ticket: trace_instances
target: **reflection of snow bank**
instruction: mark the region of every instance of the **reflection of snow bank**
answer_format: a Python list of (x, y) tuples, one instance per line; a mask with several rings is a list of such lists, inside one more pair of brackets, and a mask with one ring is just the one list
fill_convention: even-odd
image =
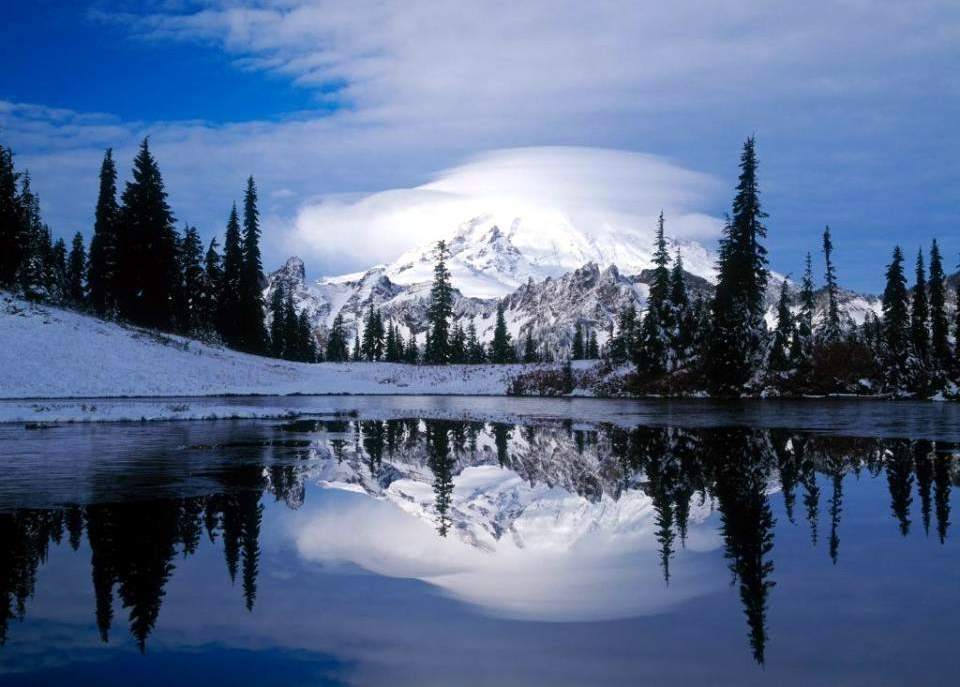
[(680, 549), (671, 563), (671, 584), (665, 588), (655, 533), (655, 515), (649, 498), (638, 490), (627, 491), (618, 500), (604, 494), (596, 503), (557, 487), (528, 483), (511, 470), (487, 465), (466, 468), (455, 478), (450, 511), (451, 531), (446, 539), (436, 533), (433, 489), (427, 474), (412, 473), (391, 483), (376, 500), (358, 496), (355, 482), (327, 481), (323, 485), (352, 492), (326, 501), (320, 512), (314, 511), (297, 520), (292, 533), (299, 553), (309, 561), (348, 561), (382, 575), (417, 578), (437, 586), (453, 596), (478, 605), (495, 614), (531, 620), (597, 620), (653, 613), (706, 592), (725, 580), (716, 557), (702, 555), (720, 546), (715, 532), (705, 524), (710, 512), (706, 507), (692, 510), (686, 549)]

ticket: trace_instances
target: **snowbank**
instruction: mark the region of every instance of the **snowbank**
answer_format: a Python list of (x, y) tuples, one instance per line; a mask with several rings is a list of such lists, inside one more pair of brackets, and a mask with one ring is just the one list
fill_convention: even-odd
[(111, 323), (71, 311), (34, 304), (0, 293), (0, 399), (141, 396), (276, 395), (301, 394), (437, 394), (504, 395), (511, 378), (526, 366), (415, 366), (386, 363), (327, 363), (310, 365), (248, 355), (184, 338)]

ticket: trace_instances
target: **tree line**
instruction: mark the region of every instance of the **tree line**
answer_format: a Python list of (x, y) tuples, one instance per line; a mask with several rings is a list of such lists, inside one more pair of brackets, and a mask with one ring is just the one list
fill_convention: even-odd
[(88, 310), (101, 317), (218, 342), (244, 352), (312, 362), (319, 358), (314, 333), (304, 313), (295, 313), (288, 298), (272, 309), (272, 331), (265, 326), (264, 280), (260, 248), (261, 229), (256, 183), (250, 176), (243, 194), (242, 217), (234, 203), (229, 214), (221, 250), (216, 237), (204, 248), (197, 228), (187, 224), (178, 232), (157, 161), (144, 138), (134, 159), (130, 179), (118, 198), (118, 173), (111, 148), (106, 151), (101, 166), (92, 235), (88, 249), (80, 232), (75, 233), (69, 251), (62, 239), (52, 241), (50, 230), (41, 218), (38, 195), (32, 190), (30, 173), (16, 171), (12, 151), (0, 145), (0, 287), (21, 293), (24, 297)]
[(946, 391), (955, 393), (960, 371), (956, 343), (960, 337), (960, 308), (950, 323), (947, 306), (947, 280), (938, 242), (932, 241), (927, 262), (921, 250), (917, 256), (913, 289), (908, 289), (902, 247), (896, 246), (887, 269), (881, 316), (869, 312), (863, 324), (842, 316), (832, 234), (828, 225), (822, 236), (826, 306), (819, 317), (810, 253), (798, 294), (787, 278), (780, 285), (774, 325), (768, 327), (766, 296), (770, 276), (764, 240), (767, 215), (761, 207), (755, 140), (751, 137), (744, 143), (736, 192), (720, 245), (717, 284), (713, 297), (690, 300), (684, 281), (682, 260), (678, 252), (671, 265), (661, 213), (656, 234), (653, 278), (642, 318), (631, 305), (621, 311), (606, 354), (613, 364), (631, 363), (635, 369), (628, 387), (635, 392), (686, 392), (704, 389), (719, 397), (763, 392), (794, 393), (864, 392), (927, 396)]

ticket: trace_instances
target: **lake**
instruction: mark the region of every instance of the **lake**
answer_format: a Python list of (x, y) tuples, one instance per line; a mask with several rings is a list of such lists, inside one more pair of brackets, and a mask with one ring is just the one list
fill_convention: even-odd
[[(960, 665), (960, 552), (953, 510), (960, 485), (960, 407), (954, 404), (835, 401), (733, 403), (433, 397), (184, 399), (177, 403), (296, 408), (297, 418), (251, 420), (0, 425), (0, 685), (147, 685), (218, 683), (232, 685), (954, 685)], [(156, 401), (96, 401), (128, 407)]]

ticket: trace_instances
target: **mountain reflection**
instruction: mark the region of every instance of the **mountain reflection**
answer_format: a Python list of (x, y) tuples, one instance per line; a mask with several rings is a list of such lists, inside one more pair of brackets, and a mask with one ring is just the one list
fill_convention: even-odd
[[(85, 505), (0, 512), (0, 645), (6, 640), (11, 619), (24, 619), (40, 570), (54, 546), (89, 547), (96, 624), (103, 642), (110, 641), (116, 607), (124, 610), (129, 631), (142, 651), (157, 624), (167, 585), (176, 570), (178, 559), (195, 555), (204, 537), (221, 550), (229, 581), (238, 587), (247, 610), (255, 611), (261, 560), (261, 532), (266, 494), (294, 509), (304, 502), (308, 483), (347, 487), (382, 499), (394, 496), (416, 515), (428, 519), (441, 537), (456, 537), (484, 553), (492, 553), (491, 543), (509, 537), (523, 550), (538, 547), (537, 531), (517, 525), (535, 506), (538, 493), (567, 494), (588, 504), (615, 503), (628, 494), (645, 499), (652, 512), (650, 538), (656, 549), (663, 585), (671, 585), (693, 521), (703, 523), (713, 513), (724, 559), (745, 615), (748, 643), (755, 661), (764, 663), (768, 636), (767, 615), (775, 585), (774, 543), (779, 507), (789, 526), (807, 527), (811, 544), (840, 566), (845, 484), (851, 479), (885, 479), (893, 525), (904, 536), (912, 534), (915, 518), (943, 544), (950, 528), (951, 488), (960, 482), (953, 446), (920, 441), (826, 437), (802, 432), (724, 428), (582, 426), (570, 421), (525, 424), (413, 418), (370, 420), (340, 419), (291, 422), (276, 429), (295, 438), (265, 442), (260, 460), (229, 466), (205, 474), (203, 495), (124, 502), (93, 498)], [(511, 475), (532, 494), (525, 500), (493, 493), (480, 481)], [(570, 550), (564, 534), (555, 534), (550, 550)], [(820, 536), (821, 504), (830, 530), (825, 545)]]

